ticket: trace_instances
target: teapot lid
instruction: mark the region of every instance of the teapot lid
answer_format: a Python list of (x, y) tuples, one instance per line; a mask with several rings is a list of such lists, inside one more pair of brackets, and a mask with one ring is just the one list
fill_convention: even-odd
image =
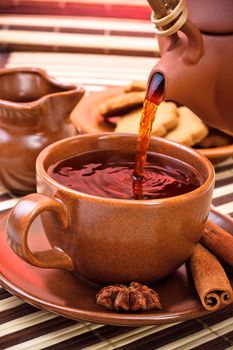
[(201, 32), (210, 33), (222, 34), (223, 33), (233, 33), (233, 1), (231, 0), (186, 0), (188, 11), (188, 16), (189, 20), (197, 26)]

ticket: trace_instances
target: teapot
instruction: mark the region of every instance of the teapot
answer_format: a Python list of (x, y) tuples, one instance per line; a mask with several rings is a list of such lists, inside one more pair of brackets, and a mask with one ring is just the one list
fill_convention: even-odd
[(233, 80), (233, 0), (225, 0), (221, 1), (207, 0), (183, 0), (147, 0), (153, 10), (152, 17), (158, 39), (161, 56), (160, 60), (152, 70), (149, 77), (148, 83), (157, 72), (164, 76), (164, 100), (170, 100), (175, 102), (180, 105), (184, 105), (188, 107), (206, 123), (209, 125), (227, 132), (233, 135), (233, 98), (232, 94)]
[(36, 191), (36, 159), (41, 150), (51, 143), (66, 137), (75, 135), (78, 132), (71, 122), (69, 116), (72, 110), (83, 96), (85, 92), (83, 88), (72, 85), (64, 84), (49, 76), (44, 70), (37, 68), (13, 68), (0, 70), (0, 182), (10, 191), (17, 194), (24, 194)]

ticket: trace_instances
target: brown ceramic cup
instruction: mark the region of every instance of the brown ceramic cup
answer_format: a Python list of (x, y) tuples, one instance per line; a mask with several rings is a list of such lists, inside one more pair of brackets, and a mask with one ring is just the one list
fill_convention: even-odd
[[(21, 258), (33, 265), (44, 268), (60, 268), (75, 272), (78, 276), (96, 284), (104, 284), (135, 281), (146, 283), (156, 281), (170, 274), (188, 259), (201, 236), (208, 216), (214, 183), (214, 171), (210, 162), (203, 156), (191, 148), (160, 138), (153, 137), (150, 142), (149, 151), (165, 154), (190, 164), (201, 174), (202, 184), (197, 189), (185, 194), (170, 198), (151, 200), (131, 200), (104, 198), (79, 192), (66, 187), (49, 176), (46, 170), (52, 165), (62, 160), (84, 152), (95, 150), (136, 150), (137, 135), (109, 133), (94, 135), (80, 135), (59, 141), (45, 148), (40, 154), (37, 160), (37, 193), (26, 196), (18, 202), (9, 215), (7, 232), (9, 245)], [(40, 213), (46, 236), (52, 247), (50, 251), (32, 252), (28, 246), (27, 238), (29, 229), (33, 221)]]

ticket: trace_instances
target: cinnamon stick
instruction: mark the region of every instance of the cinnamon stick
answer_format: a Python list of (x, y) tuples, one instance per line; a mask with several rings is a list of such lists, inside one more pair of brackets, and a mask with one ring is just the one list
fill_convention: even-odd
[(233, 236), (229, 233), (216, 224), (211, 221), (208, 221), (203, 235), (201, 239), (201, 243), (204, 245), (218, 257), (231, 266), (233, 266)]
[(189, 264), (191, 272), (195, 285), (197, 291), (202, 304), (204, 308), (210, 311), (214, 311), (219, 309), (222, 305), (230, 304), (233, 300), (233, 293), (231, 285), (227, 276), (223, 268), (218, 260), (210, 251), (200, 244), (198, 244), (189, 260)]

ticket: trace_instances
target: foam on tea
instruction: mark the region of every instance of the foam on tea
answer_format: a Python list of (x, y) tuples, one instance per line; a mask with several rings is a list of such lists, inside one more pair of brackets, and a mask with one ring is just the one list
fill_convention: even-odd
[(112, 198), (131, 199), (154, 199), (171, 197), (183, 194), (191, 191), (199, 187), (202, 181), (198, 172), (189, 165), (183, 162), (165, 155), (148, 152), (147, 160), (141, 185), (142, 192), (140, 198), (136, 195), (132, 180), (134, 172), (135, 156), (134, 152), (118, 150), (100, 150), (84, 153), (64, 160), (52, 166), (48, 170), (48, 174), (58, 182), (72, 189), (80, 192), (103, 197)]

